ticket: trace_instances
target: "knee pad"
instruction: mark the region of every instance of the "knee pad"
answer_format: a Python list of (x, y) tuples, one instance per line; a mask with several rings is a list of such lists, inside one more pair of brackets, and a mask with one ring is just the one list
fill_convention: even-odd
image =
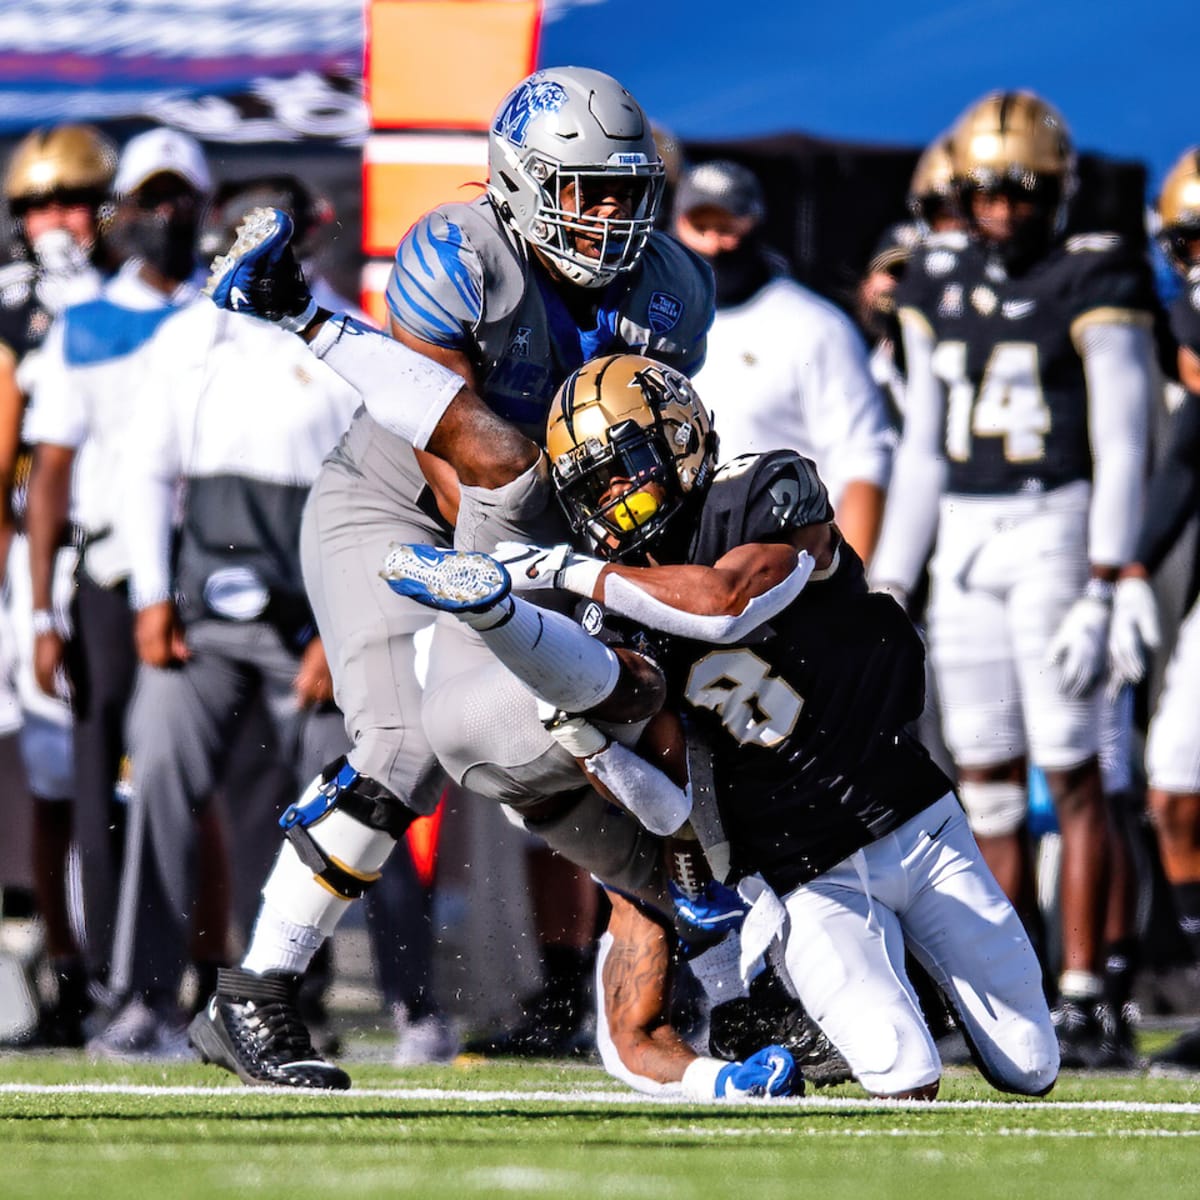
[(1017, 832), (1025, 818), (1027, 807), (1027, 791), (1018, 783), (1007, 781), (987, 782), (960, 781), (958, 791), (972, 831), (977, 837), (996, 837)]
[[(416, 815), (382, 784), (358, 772), (342, 756), (324, 768), (299, 800), (288, 808), (278, 822), (302, 863), (313, 872), (314, 878), (340, 900), (359, 899), (379, 877), (381, 866), (395, 841), (402, 837)], [(309, 830), (320, 826), (320, 840)]]

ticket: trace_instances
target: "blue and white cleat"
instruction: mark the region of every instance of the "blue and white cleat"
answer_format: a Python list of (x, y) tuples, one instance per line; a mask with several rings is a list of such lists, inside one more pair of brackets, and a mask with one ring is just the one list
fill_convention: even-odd
[(297, 333), (311, 322), (317, 309), (290, 246), (295, 227), (292, 218), (280, 208), (260, 207), (249, 212), (238, 227), (235, 239), (229, 250), (213, 260), (204, 292), (221, 308), (271, 321)]
[(421, 544), (396, 544), (389, 550), (380, 574), (395, 593), (412, 598), (422, 605), (444, 612), (474, 612), (488, 609), (506, 597), (511, 589), (511, 579), (504, 566), (484, 553), (449, 550)]

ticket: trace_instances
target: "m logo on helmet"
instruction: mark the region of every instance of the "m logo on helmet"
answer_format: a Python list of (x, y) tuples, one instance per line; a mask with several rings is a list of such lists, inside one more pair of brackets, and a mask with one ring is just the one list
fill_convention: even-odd
[(492, 131), (518, 147), (524, 147), (531, 118), (542, 113), (559, 111), (568, 100), (568, 95), (565, 89), (557, 82), (532, 79), (527, 81), (512, 94), (507, 103), (498, 114)]

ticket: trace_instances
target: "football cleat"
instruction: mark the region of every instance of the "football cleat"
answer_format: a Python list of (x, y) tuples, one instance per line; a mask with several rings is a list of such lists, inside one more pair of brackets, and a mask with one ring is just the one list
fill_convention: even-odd
[(1060, 1048), (1061, 1064), (1063, 1069), (1113, 1070), (1117, 1071), (1134, 1069), (1139, 1065), (1132, 1043), (1132, 1034), (1127, 1025), (1114, 1022), (1109, 1007), (1102, 1002), (1083, 1003), (1065, 998), (1051, 1013)]
[(1173, 1042), (1150, 1058), (1150, 1074), (1155, 1077), (1172, 1076), (1183, 1076), (1194, 1077), (1200, 1073), (1200, 1026), (1181, 1035)]
[(380, 575), (394, 592), (413, 599), (427, 607), (446, 612), (474, 612), (486, 610), (505, 598), (511, 589), (511, 579), (504, 566), (484, 553), (454, 551), (421, 544), (397, 544), (389, 550)]
[(188, 1028), (189, 1041), (205, 1062), (230, 1070), (246, 1084), (334, 1090), (349, 1089), (351, 1081), (345, 1071), (320, 1057), (296, 1006), (297, 977), (272, 973), (262, 975), (236, 968), (219, 970), (217, 990)]
[(230, 311), (259, 317), (294, 332), (301, 332), (312, 320), (318, 310), (289, 244), (296, 229), (292, 218), (280, 208), (261, 207), (252, 210), (239, 225), (234, 242), (228, 251), (213, 260), (204, 292), (220, 307)]
[(847, 1061), (797, 1001), (787, 993), (773, 971), (768, 969), (752, 979), (748, 997), (738, 997), (713, 1007), (710, 1017), (709, 1051), (713, 1056), (731, 1061), (746, 1059), (767, 1039), (789, 1051), (803, 1079), (819, 1088), (838, 1085), (850, 1081), (853, 1076)]

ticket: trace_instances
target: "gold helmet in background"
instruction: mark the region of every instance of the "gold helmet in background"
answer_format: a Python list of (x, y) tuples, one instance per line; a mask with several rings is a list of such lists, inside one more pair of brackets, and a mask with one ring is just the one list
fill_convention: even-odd
[(65, 124), (36, 129), (20, 141), (9, 158), (4, 177), (4, 196), (13, 215), (19, 217), (26, 208), (58, 198), (98, 205), (108, 192), (117, 166), (117, 151), (112, 142), (97, 129), (89, 125)]
[(640, 551), (658, 538), (692, 497), (704, 494), (716, 468), (717, 440), (709, 414), (686, 376), (675, 369), (640, 355), (624, 354), (596, 358), (568, 376), (554, 397), (548, 419), (546, 445), (557, 494), (571, 525), (603, 558), (616, 559)]
[(970, 106), (960, 117), (950, 133), (950, 148), (953, 172), (964, 195), (964, 215), (970, 219), (969, 194), (972, 190), (985, 191), (1007, 190), (1036, 203), (1041, 210), (1050, 233), (1059, 233), (1065, 225), (1067, 206), (1075, 188), (1075, 156), (1070, 133), (1059, 111), (1031, 91), (996, 91)]
[(932, 226), (935, 216), (949, 208), (953, 208), (955, 201), (955, 177), (949, 135), (944, 133), (929, 144), (918, 159), (910, 184), (907, 197), (907, 207), (914, 220), (926, 231)]
[(1200, 146), (1193, 146), (1183, 153), (1168, 173), (1162, 187), (1157, 206), (1160, 223), (1159, 241), (1164, 253), (1175, 270), (1186, 276), (1198, 265), (1196, 256), (1190, 252), (1189, 244), (1200, 240)]

